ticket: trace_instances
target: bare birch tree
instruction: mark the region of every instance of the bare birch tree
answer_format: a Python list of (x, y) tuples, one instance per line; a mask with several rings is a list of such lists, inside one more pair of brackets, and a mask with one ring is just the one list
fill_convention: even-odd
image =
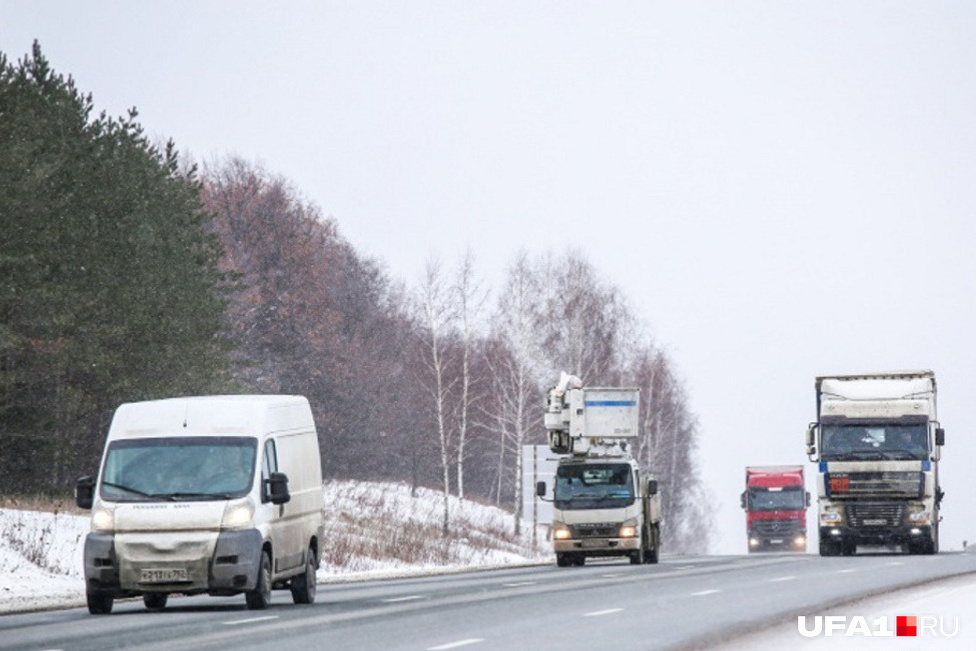
[(450, 292), (445, 288), (439, 261), (431, 257), (427, 263), (423, 280), (419, 290), (419, 306), (422, 317), (426, 353), (424, 361), (430, 382), (427, 387), (432, 400), (440, 460), (443, 497), (443, 511), (442, 532), (445, 537), (450, 533), (450, 499), (451, 434), (449, 419), (449, 394), (453, 384), (448, 371), (449, 364), (446, 341), (455, 317), (455, 312), (450, 299)]
[(456, 481), (458, 498), (463, 501), (465, 496), (464, 481), (464, 465), (469, 425), (469, 417), (472, 405), (478, 398), (475, 394), (475, 379), (471, 371), (471, 356), (474, 345), (475, 325), (483, 309), (487, 296), (475, 278), (473, 253), (469, 249), (462, 258), (458, 268), (456, 283), (453, 289), (456, 302), (456, 315), (460, 326), (461, 346), (461, 393), (458, 405), (456, 458)]
[(531, 431), (531, 421), (540, 419), (534, 408), (541, 408), (541, 398), (536, 405), (532, 398), (539, 395), (538, 369), (540, 365), (541, 351), (539, 347), (539, 284), (526, 255), (522, 252), (510, 268), (504, 288), (500, 294), (493, 320), (493, 334), (501, 346), (500, 354), (491, 362), (500, 437), (500, 461), (504, 459), (505, 448), (510, 445), (515, 452), (514, 487), (514, 530), (517, 535), (521, 533), (522, 503), (522, 468), (521, 449)]

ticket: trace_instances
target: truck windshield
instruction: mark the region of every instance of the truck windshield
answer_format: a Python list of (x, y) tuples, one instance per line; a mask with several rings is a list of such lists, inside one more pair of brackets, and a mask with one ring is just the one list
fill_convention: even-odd
[(749, 511), (798, 511), (805, 510), (804, 490), (785, 490), (773, 491), (766, 489), (749, 489)]
[(876, 425), (823, 425), (822, 430), (822, 445), (821, 456), (823, 460), (915, 460), (928, 459), (930, 453), (926, 434), (927, 428), (925, 424), (880, 424)]
[(557, 469), (554, 498), (556, 507), (563, 510), (605, 508), (619, 508), (628, 506), (634, 502), (635, 496), (633, 477), (630, 465), (622, 463), (570, 465), (561, 466)]
[(252, 437), (174, 437), (118, 440), (111, 442), (108, 448), (100, 488), (102, 498), (109, 501), (206, 500), (225, 499), (246, 495), (253, 485), (257, 440)]

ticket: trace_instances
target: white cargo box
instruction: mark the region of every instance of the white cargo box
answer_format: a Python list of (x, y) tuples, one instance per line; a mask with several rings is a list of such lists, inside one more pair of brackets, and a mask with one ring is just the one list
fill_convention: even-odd
[(639, 419), (639, 388), (582, 388), (566, 390), (556, 404), (551, 403), (544, 419), (547, 429), (567, 432), (570, 438), (637, 438)]

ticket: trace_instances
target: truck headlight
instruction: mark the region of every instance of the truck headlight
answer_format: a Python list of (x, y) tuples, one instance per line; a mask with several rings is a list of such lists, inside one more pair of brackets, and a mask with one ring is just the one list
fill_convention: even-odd
[(242, 500), (228, 503), (225, 508), (221, 523), (221, 529), (228, 530), (233, 530), (245, 528), (251, 526), (254, 514), (254, 506), (253, 502), (249, 497)]
[(842, 517), (840, 513), (832, 511), (825, 511), (820, 514), (821, 523), (826, 525), (839, 524), (842, 522)]
[(621, 527), (618, 533), (618, 537), (623, 538), (633, 538), (637, 536), (637, 521), (632, 519), (624, 522)]
[(97, 533), (114, 533), (114, 510), (106, 507), (100, 507), (93, 511), (91, 521), (91, 531)]
[(560, 523), (553, 523), (553, 538), (556, 540), (566, 540), (572, 537), (570, 529), (564, 524)]
[(914, 524), (930, 524), (930, 513), (927, 511), (921, 511), (923, 512), (911, 513), (909, 515), (909, 520)]

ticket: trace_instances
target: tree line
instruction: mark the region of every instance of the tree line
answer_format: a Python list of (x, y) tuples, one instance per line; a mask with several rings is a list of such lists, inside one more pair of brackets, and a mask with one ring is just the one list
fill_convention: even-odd
[[(0, 288), (0, 459), (15, 460), (0, 477), (0, 492), (64, 494), (77, 476), (95, 470), (112, 411), (120, 402), (193, 394), (237, 392), (297, 393), (308, 396), (317, 421), (326, 477), (396, 480), (510, 508), (517, 529), (522, 504), (519, 451), (523, 445), (544, 443), (542, 397), (563, 370), (577, 375), (590, 385), (636, 385), (642, 390), (642, 427), (636, 453), (662, 484), (668, 549), (694, 551), (708, 546), (712, 513), (694, 460), (699, 427), (669, 356), (653, 342), (616, 287), (603, 280), (581, 252), (514, 257), (499, 288), (489, 288), (478, 274), (476, 256), (468, 250), (453, 260), (428, 259), (423, 277), (411, 283), (394, 279), (342, 237), (337, 224), (286, 180), (240, 158), (228, 158), (196, 169), (179, 156), (173, 143), (156, 146), (145, 135), (134, 111), (119, 119), (94, 114), (92, 98), (50, 67), (36, 43), (31, 55), (13, 64), (0, 53)], [(445, 498), (442, 527), (450, 533), (453, 518)]]

